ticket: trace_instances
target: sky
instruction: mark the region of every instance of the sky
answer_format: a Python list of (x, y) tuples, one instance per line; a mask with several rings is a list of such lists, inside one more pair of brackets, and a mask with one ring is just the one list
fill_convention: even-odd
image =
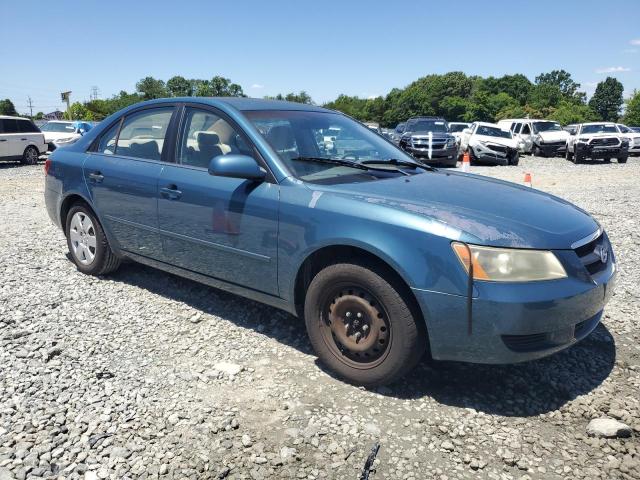
[(276, 0), (244, 1), (87, 0), (75, 1), (0, 0), (0, 98), (11, 98), (20, 113), (29, 113), (28, 96), (32, 99), (33, 110), (47, 113), (61, 107), (60, 91), (72, 91), (71, 102), (89, 100), (92, 87), (97, 86), (100, 98), (107, 98), (121, 90), (134, 91), (137, 80), (149, 75), (167, 81), (172, 75), (208, 79), (218, 74), (240, 84), (248, 95), (254, 97), (306, 90), (317, 104), (329, 101), (341, 93), (363, 97), (383, 96), (395, 87), (401, 88), (426, 74), (456, 71), (485, 76), (523, 73), (533, 81), (536, 75), (556, 69), (566, 69), (590, 96), (598, 82), (612, 75), (624, 83), (626, 96), (640, 85), (640, 0), (604, 0), (454, 1), (324, 0), (311, 2)]

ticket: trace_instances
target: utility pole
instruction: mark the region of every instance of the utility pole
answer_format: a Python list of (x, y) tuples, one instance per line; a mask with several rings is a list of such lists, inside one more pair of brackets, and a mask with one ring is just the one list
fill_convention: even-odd
[(69, 120), (71, 120), (70, 103), (70, 97), (71, 91), (66, 91), (68, 92), (62, 92), (61, 95), (61, 99), (63, 102), (66, 101), (67, 107), (67, 116)]
[(92, 86), (91, 89), (90, 99), (93, 101), (93, 100), (97, 100), (99, 96), (99, 90), (97, 86)]
[(33, 115), (32, 100), (30, 96), (28, 98), (28, 103), (30, 110), (30, 118), (33, 119)]

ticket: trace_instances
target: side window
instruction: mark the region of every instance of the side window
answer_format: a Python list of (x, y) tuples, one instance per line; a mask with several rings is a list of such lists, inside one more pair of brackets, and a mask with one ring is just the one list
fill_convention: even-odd
[(116, 143), (118, 130), (121, 122), (117, 122), (106, 132), (102, 135), (99, 142), (96, 150), (97, 152), (109, 155), (113, 155), (115, 152)]
[(136, 113), (126, 117), (118, 136), (116, 148), (116, 154), (119, 155), (152, 160), (160, 160), (166, 134), (174, 108), (156, 108)]
[(513, 134), (518, 134), (520, 130), (522, 124), (520, 123), (516, 123), (512, 126), (512, 130)]
[(39, 133), (38, 129), (31, 121), (27, 120), (18, 120), (18, 128), (21, 133)]
[(527, 135), (531, 134), (531, 130), (529, 124), (524, 124), (522, 128), (522, 134)]
[(253, 156), (252, 148), (246, 142), (243, 135), (238, 132), (224, 119), (212, 112), (187, 107), (180, 137), (180, 143), (178, 153), (178, 160), (181, 164), (204, 168), (208, 168), (211, 158), (232, 153)]
[(18, 125), (16, 120), (14, 119), (6, 119), (6, 118), (2, 120), (4, 126), (3, 129), (3, 133), (10, 134), (14, 133), (18, 133)]

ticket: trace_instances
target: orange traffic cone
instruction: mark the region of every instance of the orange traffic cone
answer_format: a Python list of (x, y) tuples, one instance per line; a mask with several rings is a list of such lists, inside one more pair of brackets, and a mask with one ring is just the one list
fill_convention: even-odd
[(530, 173), (526, 172), (524, 178), (524, 184), (530, 187), (532, 187), (532, 178)]
[(469, 172), (470, 170), (470, 156), (468, 151), (467, 151), (463, 153), (462, 167), (462, 171), (465, 172)]

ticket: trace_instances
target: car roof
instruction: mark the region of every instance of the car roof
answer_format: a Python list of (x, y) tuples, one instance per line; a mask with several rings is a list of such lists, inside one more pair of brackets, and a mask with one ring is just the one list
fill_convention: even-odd
[(85, 121), (75, 120), (50, 120), (46, 122), (49, 123), (86, 123)]
[(616, 123), (614, 122), (603, 121), (600, 121), (596, 122), (587, 122), (580, 124), (584, 126), (587, 125), (616, 125)]
[(439, 120), (446, 121), (443, 117), (435, 116), (418, 116), (416, 117), (412, 117), (407, 120), (407, 122), (413, 120), (436, 120), (441, 121)]
[(29, 118), (17, 116), (14, 116), (0, 115), (0, 119), (9, 119), (26, 120), (30, 120)]
[[(241, 111), (272, 110), (278, 110), (287, 111), (296, 110), (301, 111), (334, 112), (334, 111), (313, 105), (299, 103), (279, 100), (273, 100), (243, 97), (173, 97), (171, 98), (165, 98), (143, 102), (145, 104), (156, 104), (182, 102), (198, 103), (207, 105), (216, 106), (226, 105)], [(134, 104), (138, 106), (142, 104)]]
[(500, 128), (498, 124), (496, 124), (489, 122), (473, 122), (477, 124), (477, 125), (488, 126), (493, 127)]

